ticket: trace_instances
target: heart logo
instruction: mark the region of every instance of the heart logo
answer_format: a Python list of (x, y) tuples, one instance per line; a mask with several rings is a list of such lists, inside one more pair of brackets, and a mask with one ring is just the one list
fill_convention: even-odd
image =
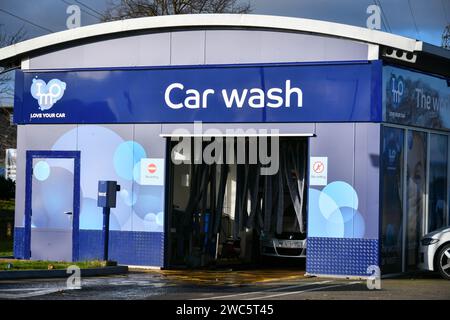
[(55, 103), (63, 97), (66, 87), (66, 83), (57, 79), (51, 79), (46, 85), (45, 81), (35, 78), (37, 79), (33, 79), (32, 84), (30, 90), (32, 96), (37, 100), (39, 105), (39, 109), (42, 111), (52, 108)]

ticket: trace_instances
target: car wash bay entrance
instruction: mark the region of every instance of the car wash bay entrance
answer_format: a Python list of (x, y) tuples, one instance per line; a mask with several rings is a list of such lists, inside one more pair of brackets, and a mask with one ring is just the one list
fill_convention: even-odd
[[(241, 263), (259, 263), (266, 250), (262, 245), (264, 239), (306, 239), (306, 175), (308, 148), (307, 137), (275, 137), (278, 141), (274, 142), (274, 137), (217, 137), (201, 138), (184, 137), (167, 139), (167, 167), (169, 195), (167, 202), (167, 259), (166, 264), (168, 268), (186, 267), (190, 268)], [(291, 248), (280, 248), (285, 256), (305, 257), (305, 250), (293, 247)], [(269, 152), (270, 163), (258, 156), (265, 153), (264, 145)], [(278, 166), (274, 172), (269, 172), (270, 164), (272, 169)], [(212, 162), (207, 155), (211, 155), (216, 161)], [(275, 152), (280, 155), (276, 160)], [(278, 161), (279, 165), (275, 165), (273, 161)]]

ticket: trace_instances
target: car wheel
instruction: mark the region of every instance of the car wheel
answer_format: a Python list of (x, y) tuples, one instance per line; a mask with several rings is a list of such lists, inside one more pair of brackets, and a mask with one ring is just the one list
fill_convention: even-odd
[(450, 280), (450, 244), (447, 244), (439, 251), (438, 256), (437, 265), (439, 272), (444, 279)]

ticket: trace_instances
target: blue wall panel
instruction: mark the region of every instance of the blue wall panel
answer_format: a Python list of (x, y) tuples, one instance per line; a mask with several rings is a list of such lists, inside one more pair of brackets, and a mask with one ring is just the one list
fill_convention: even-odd
[(14, 232), (14, 257), (18, 259), (24, 259), (25, 257), (25, 228), (21, 227), (15, 227)]
[[(121, 231), (110, 231), (109, 255), (109, 259), (117, 262), (121, 264), (155, 266), (163, 266), (164, 256), (164, 233), (160, 232), (143, 232)], [(103, 243), (101, 230), (80, 230), (79, 234), (80, 248), (79, 260), (97, 259), (101, 259), (103, 255)]]
[[(148, 232), (110, 231), (109, 253), (110, 259), (116, 261), (121, 264), (153, 266), (163, 266), (164, 256), (164, 233), (158, 232)], [(102, 259), (103, 253), (103, 243), (101, 230), (79, 230), (79, 261), (85, 260)], [(14, 257), (20, 259), (25, 259), (25, 229), (21, 227), (16, 227), (14, 233)]]
[(307, 241), (307, 249), (306, 270), (308, 274), (323, 275), (334, 275), (357, 276), (370, 276), (367, 272), (367, 268), (372, 265), (379, 266), (379, 241), (376, 239), (338, 238), (310, 237)]
[(102, 234), (101, 230), (79, 230), (79, 259), (80, 261), (96, 259), (102, 259), (103, 253), (103, 249)]

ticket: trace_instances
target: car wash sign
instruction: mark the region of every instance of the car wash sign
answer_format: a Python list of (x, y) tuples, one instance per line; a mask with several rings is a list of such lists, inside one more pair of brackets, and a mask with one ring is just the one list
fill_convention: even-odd
[[(242, 109), (244, 105), (254, 109), (267, 108), (291, 107), (292, 95), (295, 98), (297, 107), (302, 107), (303, 103), (303, 93), (300, 87), (292, 87), (291, 80), (286, 80), (284, 88), (275, 87), (270, 88), (266, 91), (258, 87), (247, 89), (223, 89), (219, 92), (212, 88), (209, 88), (201, 92), (195, 89), (186, 89), (182, 83), (173, 83), (168, 86), (165, 91), (165, 104), (172, 109), (179, 109), (184, 107), (190, 109), (208, 108), (208, 96), (220, 95), (214, 98), (215, 101), (220, 100), (228, 109), (237, 108)], [(178, 92), (178, 98), (176, 103), (172, 99)]]
[(101, 70), (72, 70), (53, 72), (28, 72), (16, 71), (15, 122), (20, 124), (37, 123), (170, 123), (200, 121), (207, 122), (310, 122), (381, 121), (381, 113), (376, 95), (371, 95), (371, 89), (381, 85), (374, 75), (379, 69), (379, 64), (361, 63), (352, 64), (308, 65), (291, 64), (287, 65), (177, 67)]
[(383, 67), (383, 120), (387, 122), (408, 125), (418, 126), (435, 129), (445, 129), (450, 130), (450, 88), (448, 80), (390, 66)]

